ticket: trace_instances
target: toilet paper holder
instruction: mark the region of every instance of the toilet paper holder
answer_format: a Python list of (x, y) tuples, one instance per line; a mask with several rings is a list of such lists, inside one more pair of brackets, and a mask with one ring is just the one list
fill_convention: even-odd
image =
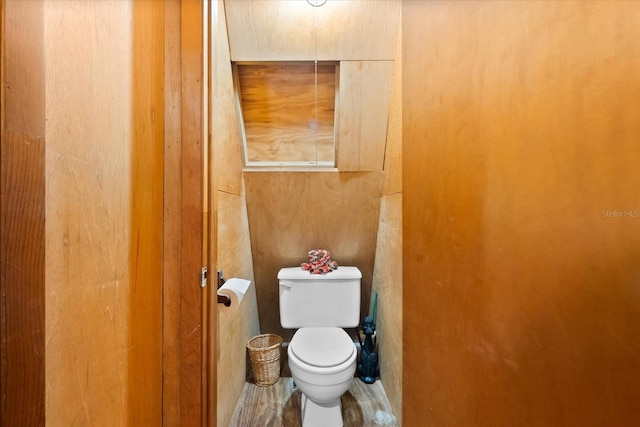
[[(218, 293), (217, 298), (217, 303), (222, 304), (227, 307), (231, 306), (231, 300), (228, 296), (224, 295), (219, 295)], [(223, 271), (218, 269), (217, 274), (217, 289), (219, 289), (225, 282), (225, 280), (223, 276)]]
[(217, 295), (217, 301), (219, 304), (223, 304), (227, 307), (229, 307), (231, 305), (231, 301), (229, 297), (225, 295)]

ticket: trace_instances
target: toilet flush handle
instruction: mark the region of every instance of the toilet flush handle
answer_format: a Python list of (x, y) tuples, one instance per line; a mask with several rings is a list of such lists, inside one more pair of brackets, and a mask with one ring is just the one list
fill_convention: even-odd
[(280, 281), (280, 285), (285, 287), (290, 288), (292, 287), (292, 282), (288, 281)]

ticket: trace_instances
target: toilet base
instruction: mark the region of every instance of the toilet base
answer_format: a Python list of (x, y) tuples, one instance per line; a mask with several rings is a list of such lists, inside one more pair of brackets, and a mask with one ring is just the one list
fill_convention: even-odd
[(343, 427), (343, 421), (341, 409), (341, 401), (340, 397), (325, 403), (321, 403), (315, 402), (310, 399), (303, 393), (301, 393), (301, 405), (302, 427)]

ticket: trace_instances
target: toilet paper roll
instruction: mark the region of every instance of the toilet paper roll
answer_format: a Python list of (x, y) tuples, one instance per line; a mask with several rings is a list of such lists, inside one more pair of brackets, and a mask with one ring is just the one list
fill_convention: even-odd
[(231, 278), (224, 283), (222, 287), (217, 290), (217, 294), (226, 296), (230, 299), (231, 303), (229, 307), (225, 307), (224, 305), (221, 305), (220, 309), (233, 310), (237, 309), (242, 301), (252, 281), (238, 278)]

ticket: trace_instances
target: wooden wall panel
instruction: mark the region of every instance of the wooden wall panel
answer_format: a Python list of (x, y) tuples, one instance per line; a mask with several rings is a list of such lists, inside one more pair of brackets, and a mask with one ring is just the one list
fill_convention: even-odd
[(42, 2), (2, 2), (0, 4), (1, 61), (2, 65), (0, 95), (1, 113), (0, 134), (0, 376), (0, 425), (20, 425), (41, 426), (45, 424), (45, 222), (45, 91), (43, 31), (44, 14)]
[(181, 132), (181, 76), (180, 55), (181, 17), (179, 0), (165, 1), (164, 64), (164, 83), (165, 101), (164, 116), (165, 126), (164, 149), (164, 172), (166, 177), (173, 177), (165, 181), (164, 190), (163, 264), (163, 421), (164, 426), (180, 425), (180, 320), (181, 308), (180, 304), (181, 292), (181, 236), (182, 232), (181, 209), (181, 189), (180, 180), (174, 178), (180, 176), (182, 155)]
[(376, 315), (377, 345), (379, 354), (380, 378), (384, 385), (385, 390), (400, 426), (402, 421), (402, 376), (403, 340), (402, 325), (403, 313), (402, 288), (402, 192), (382, 197), (381, 202), (380, 220), (377, 239), (373, 276), (372, 291), (378, 291)]
[(328, 249), (339, 264), (358, 266), (363, 273), (361, 314), (368, 313), (368, 304), (371, 286), (380, 204), (382, 173), (292, 172), (245, 172), (245, 181), (249, 222), (261, 329), (263, 333), (278, 333), (287, 341), (292, 337), (292, 331), (282, 329), (279, 322), (278, 288), (277, 273), (280, 268), (295, 266), (307, 261), (307, 251), (316, 248)]
[(215, 174), (215, 187), (220, 191), (238, 195), (244, 195), (242, 180), (243, 157), (242, 150), (242, 140), (235, 103), (235, 99), (225, 12), (225, 3), (220, 1), (215, 4), (212, 10), (212, 76), (211, 88), (212, 96), (212, 139), (215, 152), (213, 173)]
[[(147, 352), (149, 348), (131, 338), (131, 289), (135, 263), (139, 258), (130, 246), (141, 236), (133, 235), (132, 183), (133, 97), (132, 4), (121, 2), (45, 2), (46, 96), (47, 107), (46, 276), (46, 398), (47, 424), (58, 425), (114, 423), (127, 424), (129, 387), (129, 360), (136, 351)], [(144, 266), (139, 268), (140, 292), (144, 292), (144, 283), (153, 283), (153, 274), (146, 279)], [(147, 240), (141, 238), (141, 252), (147, 248)], [(147, 358), (145, 366), (153, 366), (154, 358)], [(135, 309), (146, 313), (146, 307), (141, 305)], [(137, 203), (144, 205), (149, 199), (138, 199)], [(153, 400), (153, 390), (145, 397)]]
[(394, 61), (342, 61), (340, 68), (340, 84), (339, 119), (337, 128), (338, 136), (337, 159), (337, 168), (342, 171), (379, 171), (383, 169), (388, 120), (394, 65)]
[(400, 13), (401, 3), (395, 0), (348, 1), (329, 1), (321, 7), (313, 7), (304, 1), (272, 0), (268, 1), (260, 0), (247, 1), (243, 0), (230, 0), (225, 3), (229, 32), (231, 55), (232, 61), (309, 60), (393, 60)]
[[(41, 130), (23, 148), (42, 155), (42, 161), (19, 150), (15, 159), (5, 147), (3, 119), (2, 176), (14, 181), (12, 189), (18, 184), (14, 171), (31, 174), (28, 203), (16, 204), (14, 196), (5, 206), (24, 210), (23, 221), (31, 221), (32, 200), (43, 197), (39, 219), (22, 232), (21, 248), (39, 240), (38, 224), (42, 224), (47, 246), (42, 235), (42, 259), (32, 258), (42, 269), (21, 261), (14, 264), (29, 271), (21, 277), (29, 283), (41, 272), (43, 297), (46, 301), (46, 312), (31, 314), (11, 303), (11, 310), (24, 316), (22, 325), (29, 328), (29, 347), (44, 361), (46, 353), (46, 373), (33, 364), (28, 375), (20, 377), (20, 388), (10, 394), (21, 402), (3, 398), (16, 414), (29, 406), (29, 412), (20, 414), (19, 424), (44, 425), (45, 384), (48, 425), (160, 424), (162, 420), (162, 269), (157, 268), (162, 256), (164, 102), (164, 18), (176, 9), (165, 11), (165, 2), (129, 2), (111, 1), (82, 3), (62, 2), (11, 2), (12, 10), (26, 16), (11, 21), (19, 24), (25, 40), (10, 46), (21, 51), (10, 57), (30, 63), (14, 83), (2, 87), (16, 90), (11, 112), (17, 114), (16, 128), (32, 124), (33, 113), (41, 110)], [(34, 402), (30, 379), (39, 376), (42, 389), (40, 409)], [(46, 348), (38, 349), (38, 329), (46, 338)], [(42, 192), (38, 191), (36, 169), (42, 172)], [(31, 353), (20, 354), (24, 365), (31, 363)], [(0, 424), (14, 424), (4, 413)], [(4, 159), (11, 160), (12, 169), (4, 169)], [(21, 285), (21, 299), (31, 294)], [(35, 300), (28, 302), (31, 309), (39, 308)], [(20, 232), (20, 227), (13, 221), (10, 228)], [(43, 187), (46, 162), (46, 199)], [(45, 231), (44, 204), (48, 207)], [(38, 52), (42, 52), (42, 64), (37, 63)], [(3, 211), (3, 245), (6, 218)], [(3, 392), (13, 390), (5, 386), (3, 369)], [(16, 354), (2, 351), (2, 358)], [(50, 141), (45, 154), (44, 138)], [(41, 330), (33, 324), (42, 320)], [(201, 201), (196, 215), (201, 218)], [(195, 67), (201, 74), (201, 61)], [(168, 77), (168, 86), (176, 81)]]
[(402, 38), (402, 31), (399, 30), (397, 39), (396, 58), (394, 65), (387, 131), (384, 160), (385, 179), (383, 189), (383, 196), (396, 194), (402, 191), (402, 150), (403, 146), (402, 139)]
[(403, 29), (404, 355), (403, 423), (408, 426), (428, 425), (521, 426), (527, 425), (590, 426), (635, 424), (640, 417), (640, 359), (638, 278), (640, 245), (639, 187), (640, 81), (628, 77), (640, 74), (640, 3), (632, 2), (442, 2), (403, 2)]
[[(243, 391), (246, 381), (247, 352), (246, 345), (250, 338), (259, 334), (258, 315), (255, 287), (255, 283), (252, 283), (239, 306), (237, 307), (232, 306), (228, 308), (223, 306), (219, 307), (220, 342), (223, 343), (218, 364), (218, 405), (217, 426), (225, 426), (234, 425), (230, 422)], [(276, 411), (270, 407), (269, 411)]]
[(372, 290), (378, 292), (376, 319), (377, 341), (380, 358), (380, 376), (399, 425), (402, 425), (402, 366), (403, 352), (402, 339), (403, 335), (402, 270), (402, 122), (402, 82), (401, 37), (398, 37), (397, 58), (394, 64), (393, 88), (390, 107), (385, 156), (384, 176), (373, 279)]
[(223, 270), (225, 278), (237, 277), (250, 280), (254, 280), (253, 266), (251, 262), (251, 249), (246, 202), (244, 197), (220, 191), (218, 197), (217, 259), (218, 268)]
[(242, 392), (246, 377), (246, 344), (249, 338), (260, 333), (253, 266), (245, 197), (219, 191), (218, 200), (218, 218), (217, 239), (218, 245), (217, 268), (222, 269), (227, 280), (234, 277), (246, 279), (253, 282), (240, 307), (234, 307), (230, 310), (218, 304), (219, 341), (220, 345), (217, 366), (218, 376), (217, 425), (222, 426), (228, 425), (239, 398)]
[(214, 167), (212, 171), (214, 214), (217, 223), (210, 233), (215, 245), (216, 270), (222, 270), (225, 278), (238, 277), (254, 281), (252, 295), (245, 298), (239, 311), (219, 313), (221, 306), (216, 305), (215, 317), (218, 326), (216, 334), (218, 344), (215, 354), (217, 377), (217, 414), (215, 418), (219, 426), (228, 425), (242, 390), (246, 377), (246, 342), (250, 337), (259, 333), (259, 327), (251, 247), (242, 172), (243, 163), (240, 130), (236, 111), (224, 6), (224, 2), (212, 3), (212, 80), (211, 84), (212, 106), (212, 144), (214, 155)]
[[(219, 199), (226, 195), (235, 195), (242, 200), (244, 192), (242, 181), (242, 147), (234, 98), (232, 70), (230, 61), (224, 1), (211, 2), (210, 27), (211, 31), (210, 58), (210, 130), (211, 140), (210, 144), (209, 195), (209, 208), (211, 221), (209, 231), (210, 286), (217, 290), (216, 271), (226, 267), (219, 262), (219, 249), (221, 245), (218, 228), (228, 226), (236, 232), (236, 228), (225, 224), (224, 220), (219, 219), (220, 214)], [(218, 388), (225, 385), (219, 378), (226, 378), (225, 374), (218, 371), (228, 367), (220, 365), (220, 359), (225, 359), (225, 355), (235, 356), (232, 346), (228, 346), (220, 340), (220, 326), (217, 299), (212, 297), (210, 322), (212, 326), (210, 336), (214, 341), (209, 359), (212, 381), (210, 385), (210, 407), (214, 409), (210, 416), (210, 424), (214, 422), (218, 425), (225, 425), (224, 421), (235, 407), (237, 396), (218, 393)], [(234, 218), (240, 217), (232, 209), (229, 213)], [(232, 274), (233, 267), (229, 266), (228, 273)]]

